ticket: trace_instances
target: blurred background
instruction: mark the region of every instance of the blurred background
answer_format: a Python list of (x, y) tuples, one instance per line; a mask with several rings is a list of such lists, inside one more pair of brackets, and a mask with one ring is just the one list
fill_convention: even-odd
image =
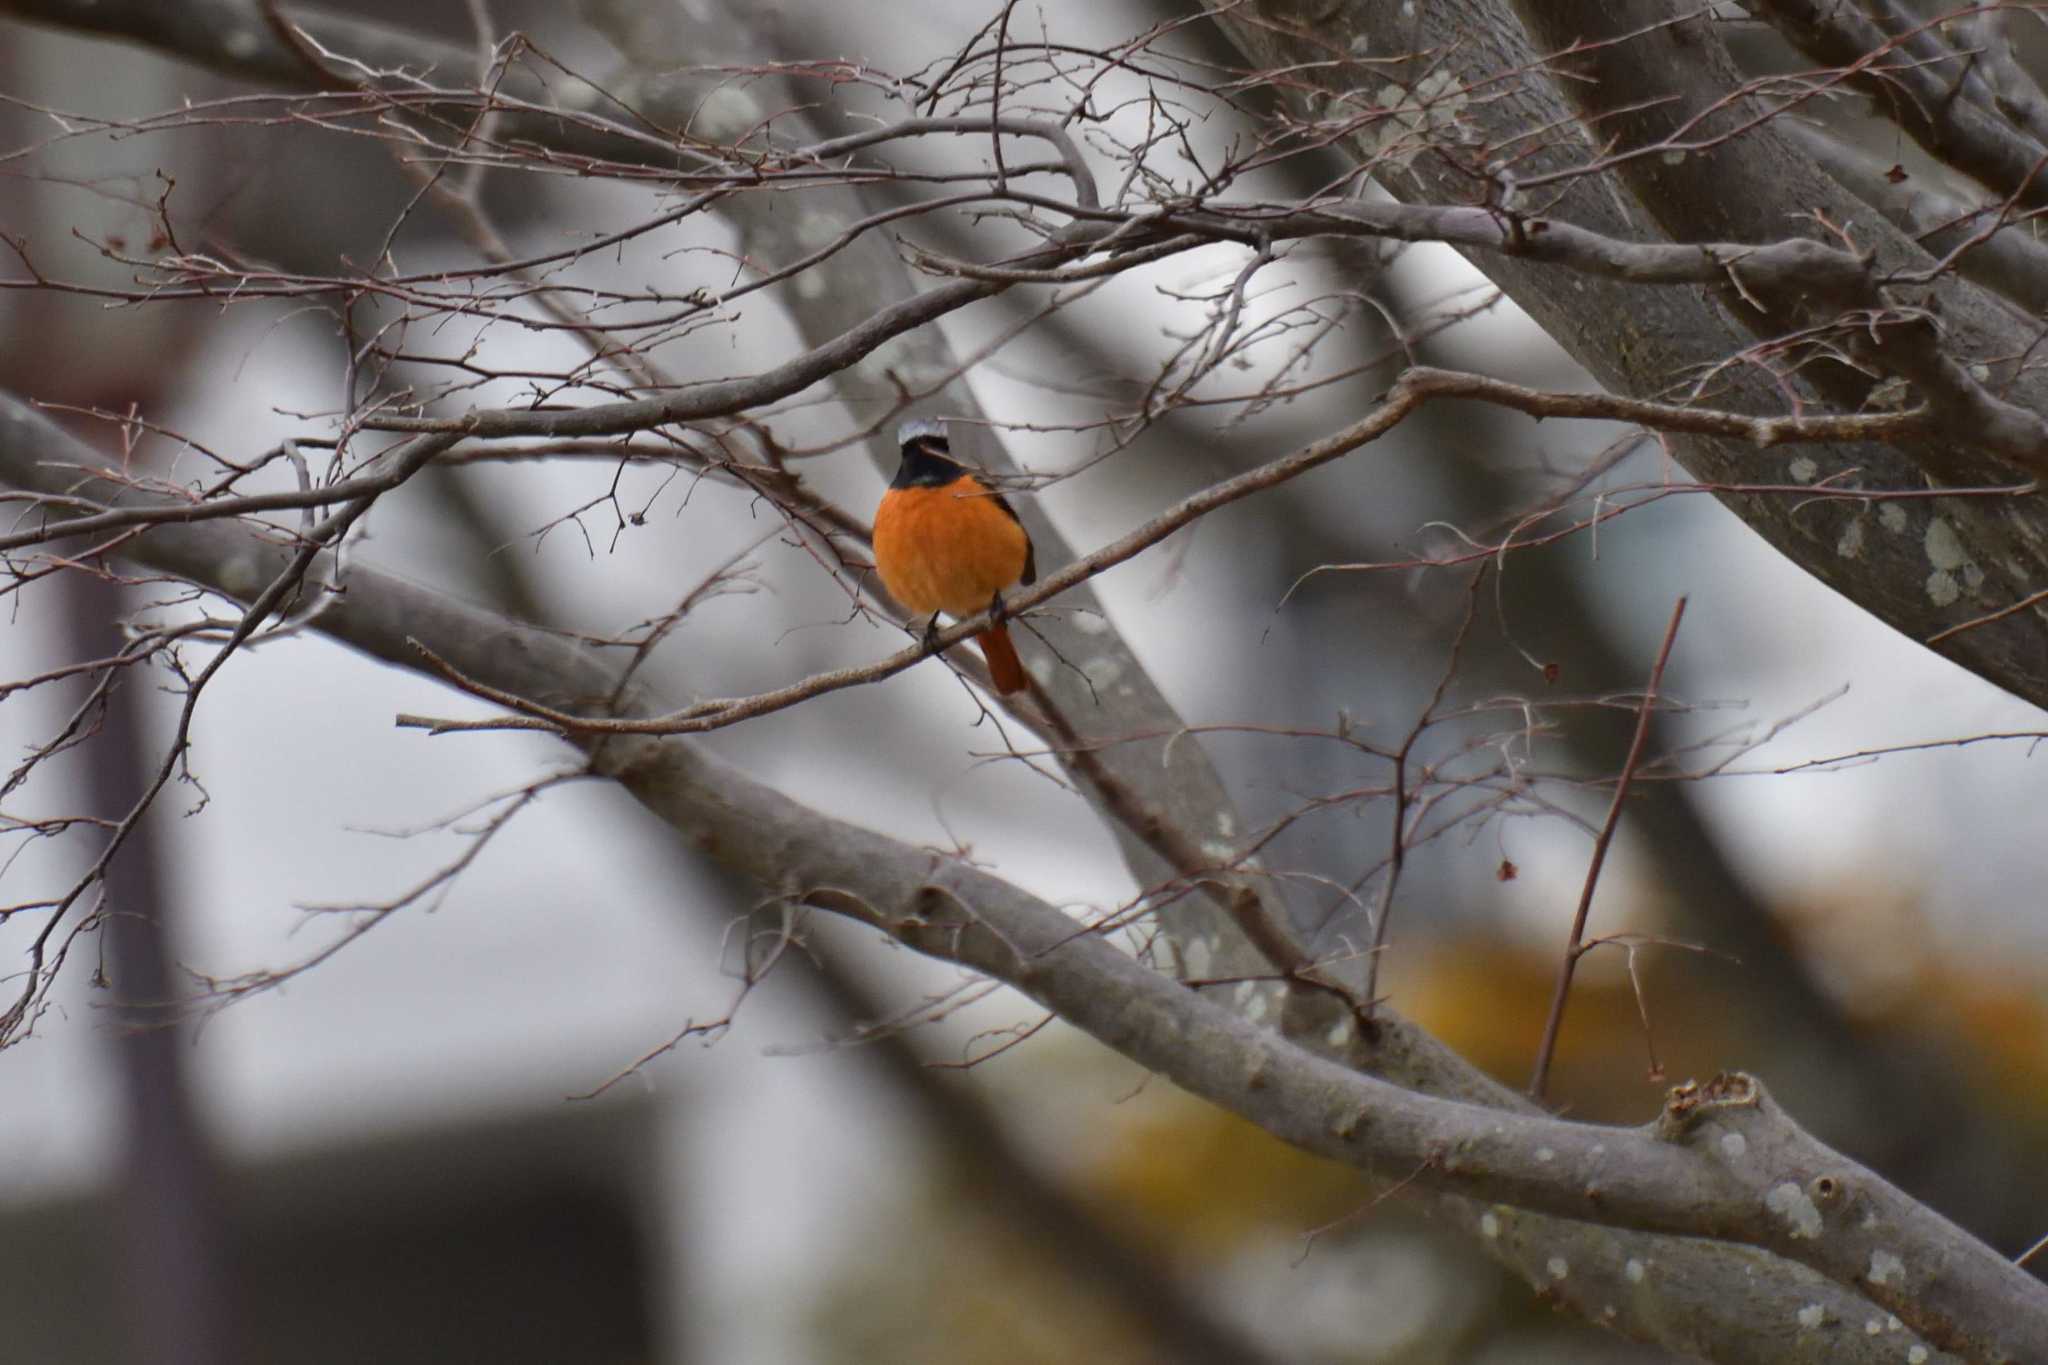
[[(199, 706), (189, 763), (115, 870), (107, 928), (79, 944), (32, 1038), (0, 1054), (0, 1310), (14, 1359), (55, 1362), (197, 1359), (835, 1362), (1198, 1358), (1169, 1324), (1205, 1313), (1216, 1358), (1488, 1362), (1654, 1358), (1561, 1318), (1403, 1205), (1147, 1078), (1020, 1000), (837, 925), (813, 923), (758, 989), (741, 990), (762, 907), (611, 789), (551, 785), (451, 883), (385, 917), (317, 968), (218, 1008), (165, 1006), (308, 958), (464, 856), (501, 797), (573, 766), (561, 746), (504, 733), (426, 739), (395, 714), (480, 715), (470, 702), (303, 632), (232, 660)], [(1587, 960), (1567, 1020), (1552, 1095), (1572, 1115), (1635, 1122), (1654, 1114), (1666, 1082), (1738, 1065), (1761, 1074), (1801, 1121), (2014, 1254), (2048, 1231), (2039, 1145), (2048, 1134), (2048, 845), (2035, 834), (2037, 713), (1881, 626), (1780, 559), (1707, 495), (1662, 496), (1599, 527), (1477, 567), (1391, 567), (1495, 542), (1528, 509), (1583, 483), (1576, 516), (1686, 481), (1654, 439), (1443, 404), (1342, 463), (1222, 512), (1097, 582), (1114, 622), (1211, 750), (1302, 922), (1333, 949), (1355, 941), (1390, 839), (1386, 765), (1332, 735), (1399, 747), (1457, 659), (1420, 756), (1446, 773), (1526, 771), (1542, 800), (1447, 795), (1417, 828), (1381, 978), (1390, 1001), (1490, 1071), (1520, 1085), (1631, 711), (1677, 597), (1690, 598), (1666, 688), (1689, 707), (1659, 729), (1660, 769), (1630, 813), (1594, 904), (1594, 932), (1644, 936)], [(1304, 248), (1262, 271), (1246, 305), (1264, 340), (1113, 452), (1099, 424), (1132, 406), (1248, 257), (1224, 246), (1115, 279), (997, 348), (967, 379), (992, 425), (958, 433), (969, 452), (1005, 448), (1074, 545), (1092, 549), (1185, 493), (1352, 420), (1385, 388), (1400, 355), (1557, 389), (1585, 378), (1453, 252)], [(415, 272), (474, 260), (380, 140), (253, 117), (145, 124), (161, 112), (258, 88), (143, 48), (14, 21), (0, 4), (0, 225), (53, 277), (126, 287), (167, 193), (190, 250), (321, 274), (392, 251)], [(748, 495), (663, 468), (567, 459), (436, 468), (379, 507), (352, 554), (527, 619), (601, 636), (630, 631), (737, 557), (745, 571), (688, 615), (649, 665), (671, 695), (737, 695), (896, 648)], [(348, 343), (330, 312), (295, 301), (138, 305), (17, 286), (0, 293), (0, 386), (51, 406), (113, 461), (176, 482), (313, 432), (343, 401)], [(1095, 812), (1018, 761), (949, 674), (929, 665), (713, 736), (717, 750), (818, 809), (973, 858), (1076, 913), (1109, 913), (1139, 893)], [(941, 69), (990, 15), (939, 0), (874, 9), (788, 1), (733, 18), (686, 6), (677, 22), (731, 43), (700, 62), (855, 56), (880, 72)], [(42, 764), (4, 802), (16, 820), (123, 810), (168, 743), (178, 695), (141, 678), (120, 690), (100, 736)], [(165, 593), (59, 573), (11, 592), (0, 632), (0, 681), (114, 652), (119, 620)], [(661, 187), (491, 171), (480, 202), (520, 255), (589, 240), (673, 203)], [(483, 2), (488, 19), (585, 74), (665, 60), (626, 5)], [(885, 393), (774, 413), (813, 486), (866, 517), (885, 477), (847, 437), (886, 412)], [(735, 275), (733, 229), (699, 218), (576, 267), (579, 285), (687, 291)], [(801, 346), (770, 294), (717, 329), (661, 343), (670, 372), (706, 376), (765, 369)], [(509, 376), (575, 364), (562, 336), (474, 326), (420, 329), (419, 348)], [(90, 861), (96, 832), (0, 843), (0, 904), (49, 897)], [(1136, 1), (1033, 10), (1028, 38), (1102, 49), (1186, 12)], [(7, 768), (61, 731), (83, 690), (0, 686)], [(960, 356), (994, 346), (1047, 302), (1021, 289), (942, 323)], [(358, 4), (352, 15), (474, 46), (469, 4)], [(1252, 113), (1211, 102), (1183, 133), (1192, 164), (1254, 134)], [(1194, 24), (1153, 46), (1198, 79), (1231, 55)], [(994, 256), (970, 223), (933, 221), (907, 235), (958, 255)], [(1308, 194), (1329, 166), (1266, 172), (1260, 193)], [(501, 377), (450, 397), (451, 411), (531, 392)], [(40, 924), (27, 912), (0, 925), (10, 973)], [(1096, 105), (1138, 98), (1140, 76), (1108, 72)], [(886, 108), (852, 85), (824, 123)], [(1288, 402), (1234, 401), (1274, 384), (1304, 388)], [(979, 168), (983, 142), (931, 152)]]

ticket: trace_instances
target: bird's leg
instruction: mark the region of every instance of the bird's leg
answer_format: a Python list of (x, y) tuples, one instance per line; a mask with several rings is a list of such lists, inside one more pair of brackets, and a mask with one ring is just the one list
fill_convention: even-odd
[(936, 638), (940, 628), (938, 612), (934, 612), (927, 621), (921, 635), (922, 646), (928, 654), (936, 651)]
[(996, 590), (992, 595), (988, 610), (992, 625), (1000, 625), (1007, 619), (1008, 615), (1006, 604), (1000, 590)]

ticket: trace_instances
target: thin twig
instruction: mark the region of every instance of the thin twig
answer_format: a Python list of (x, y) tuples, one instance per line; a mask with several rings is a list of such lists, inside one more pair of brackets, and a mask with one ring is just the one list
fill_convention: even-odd
[(1678, 597), (1638, 710), (1636, 727), (1604, 822), (1595, 839), (1590, 862), (1548, 1013), (1529, 1090), (1531, 1097), (1540, 1101), (1543, 1095), (1576, 965), (1586, 949), (1583, 938), (1593, 896), (1620, 814), (1645, 748), (1658, 691), (1683, 616), (1687, 597)]
[(1405, 854), (1409, 839), (1407, 764), (1415, 744), (1436, 721), (1436, 713), (1457, 674), (1462, 653), (1478, 614), (1479, 591), (1489, 566), (1483, 561), (1468, 583), (1466, 609), (1435, 688), (1416, 721), (1393, 756), (1392, 796), (1394, 801), (1385, 881), (1372, 923), (1373, 935), (1372, 948), (1366, 955), (1365, 1007), (1370, 1012), (1377, 997), (1380, 967), (1388, 937), (1397, 886), (1405, 866)]

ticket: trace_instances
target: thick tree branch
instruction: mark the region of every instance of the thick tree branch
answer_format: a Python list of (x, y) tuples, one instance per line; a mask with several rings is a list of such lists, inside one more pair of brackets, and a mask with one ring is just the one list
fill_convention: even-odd
[(1795, 120), (1783, 122), (1780, 129), (1836, 180), (1939, 258), (1952, 260), (1959, 275), (1997, 293), (2032, 315), (2048, 312), (2048, 249), (2026, 228), (2010, 221), (2010, 207), (2000, 202), (1973, 206), (1931, 187), (1925, 176), (1908, 176), (1894, 163), (1879, 159), (1818, 128)]
[(1957, 52), (1979, 72), (1988, 98), (1986, 104), (2044, 146), (2048, 146), (2048, 94), (2016, 60), (2006, 10), (1983, 5), (1974, 12), (1962, 11), (1951, 23)]
[[(1670, 0), (1622, 0), (1611, 3), (1547, 2), (1519, 6), (1537, 42), (1582, 47), (1554, 61), (1574, 78), (1561, 83), (1587, 120), (1618, 142), (1612, 174), (1669, 235), (1682, 243), (1708, 233), (1755, 241), (1773, 240), (1788, 218), (1805, 217), (1833, 232), (1858, 205), (1776, 130), (1764, 96), (1741, 97), (1741, 77), (1707, 21)], [(2038, 409), (2041, 387), (2022, 372), (1997, 375), (2006, 396), (1995, 396), (1971, 369), (1990, 376), (1994, 358), (2021, 354), (2029, 344), (2012, 315), (1962, 282), (1946, 279), (1924, 251), (1878, 222), (1862, 234), (1878, 277), (1926, 287), (1927, 293), (1818, 286), (1812, 294), (1753, 291), (1754, 308), (1734, 312), (1762, 341), (1801, 327), (1847, 321), (1839, 347), (1847, 357), (1912, 383), (1973, 445), (2014, 459), (2048, 427)], [(1806, 367), (1810, 382), (1845, 407), (1868, 397), (1869, 381), (1849, 367), (1824, 362)], [(1905, 446), (1934, 477), (1953, 483), (1968, 464), (1957, 459), (1954, 435), (1938, 443)], [(1628, 155), (1682, 142), (1689, 146), (1679, 175), (1662, 156)], [(1988, 350), (1995, 335), (2017, 349)]]
[[(1617, 63), (1634, 62), (1626, 89), (1601, 92), (1620, 104), (1654, 86), (1649, 111), (1675, 124), (1703, 106), (1693, 87), (1711, 85), (1709, 103), (1726, 97), (1725, 58), (1691, 42), (1699, 24), (1666, 25), (1678, 7), (1609, 13), (1588, 24), (1571, 8), (1556, 18), (1572, 31), (1538, 49), (1509, 0), (1445, 0), (1408, 11), (1358, 0), (1332, 6), (1303, 0), (1209, 6), (1256, 69), (1285, 71), (1283, 89), (1308, 129), (1344, 129), (1358, 163), (1404, 202), (1445, 204), (1476, 196), (1492, 162), (1507, 159), (1522, 180), (1573, 171), (1544, 211), (1602, 236), (1627, 241), (1776, 241), (1797, 221), (1855, 222), (1857, 253), (1874, 253), (1880, 272), (1927, 270), (1933, 263), (1761, 126), (1723, 153), (1759, 156), (1763, 164), (1739, 176), (1724, 175), (1713, 157), (1692, 150), (1634, 157), (1639, 178), (1691, 193), (1683, 215), (1661, 223), (1611, 177), (1595, 174), (1604, 153), (1589, 144), (1538, 57), (1583, 39), (1631, 37)], [(1860, 518), (1848, 508), (1798, 509), (1785, 502), (1733, 492), (1723, 498), (1739, 516), (1810, 572), (1913, 638), (1926, 640), (1955, 624), (2028, 597), (2048, 573), (2048, 513), (2039, 500), (1973, 507), (1961, 499), (1928, 503), (1872, 539), (1850, 533)], [(1725, 407), (1767, 411), (1783, 405), (1787, 382), (1809, 402), (1823, 399), (1803, 384), (1831, 370), (1825, 362), (1792, 379), (1732, 361), (1784, 329), (1751, 307), (1682, 289), (1648, 290), (1507, 256), (1472, 258), (1610, 391), (1654, 395), (1712, 372)], [(1936, 281), (1934, 322), (1957, 360), (1985, 364), (1999, 400), (2041, 412), (2036, 376), (2007, 377), (1998, 360), (2028, 354), (2033, 341), (2006, 304), (1953, 281)], [(1995, 464), (1942, 439), (1886, 447), (1866, 442), (1836, 444), (1818, 459), (1823, 478), (1852, 469), (1877, 486), (1907, 488), (1936, 470), (1939, 482), (1969, 486), (2007, 483)], [(1943, 653), (2025, 698), (2048, 702), (2048, 634), (2029, 610), (1942, 643)], [(1709, 485), (1740, 488), (1744, 448), (1711, 436), (1673, 442), (1687, 468)], [(1424, 155), (1387, 156), (1365, 115), (1394, 101), (1405, 101), (1405, 116), (1443, 129)], [(1870, 382), (1836, 366), (1844, 390), (1830, 405), (1853, 409), (1869, 396)], [(1956, 543), (1964, 564), (1953, 573), (1930, 562), (1929, 546)], [(1656, 145), (1656, 134), (1631, 133), (1626, 122), (1600, 128), (1627, 146)], [(1630, 45), (1646, 24), (1661, 48), (1653, 52)], [(1438, 93), (1423, 102), (1414, 85), (1427, 75)]]
[(2030, 208), (2048, 207), (2048, 147), (1986, 101), (1958, 97), (1961, 87), (1972, 79), (1970, 58), (1948, 46), (1934, 23), (1899, 17), (1899, 22), (1882, 28), (1859, 6), (1827, 0), (1746, 0), (1746, 9), (1774, 25), (1785, 38), (1821, 66), (1848, 73), (1854, 84), (1871, 95), (1874, 108), (1901, 128), (1936, 159), (1952, 165), (1998, 193)]

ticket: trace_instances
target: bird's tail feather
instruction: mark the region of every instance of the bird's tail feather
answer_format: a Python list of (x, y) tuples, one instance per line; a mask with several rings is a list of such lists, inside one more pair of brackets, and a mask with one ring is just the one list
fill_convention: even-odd
[(1000, 624), (974, 637), (986, 658), (994, 686), (998, 693), (1008, 695), (1024, 689), (1026, 680), (1024, 670), (1005, 625)]

